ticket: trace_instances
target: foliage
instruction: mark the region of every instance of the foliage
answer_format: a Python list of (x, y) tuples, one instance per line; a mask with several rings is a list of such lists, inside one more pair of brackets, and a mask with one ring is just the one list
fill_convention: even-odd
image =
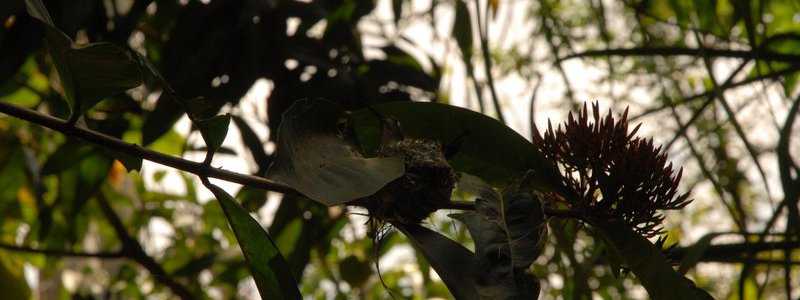
[[(76, 1), (13, 0), (0, 6), (0, 110), (0, 173), (0, 285), (11, 299), (81, 297), (276, 298), (385, 297), (536, 297), (589, 298), (669, 298), (680, 294), (682, 298), (730, 298), (796, 298), (797, 292), (800, 173), (797, 161), (798, 68), (796, 3), (789, 1), (429, 1), (144, 0)], [(598, 104), (574, 117), (540, 135), (533, 120), (553, 111), (552, 118), (593, 98), (623, 115), (600, 117)], [(269, 95), (253, 100), (250, 91), (268, 81)], [(236, 194), (227, 189), (210, 177), (243, 185)], [(455, 222), (434, 210), (460, 210)], [(231, 158), (252, 168), (232, 173)], [(374, 227), (365, 234), (364, 221), (396, 227)], [(678, 181), (695, 190), (693, 203)], [(656, 141), (633, 136), (643, 131), (654, 136)], [(645, 122), (629, 131), (628, 120)], [(401, 254), (411, 244), (417, 254)], [(532, 144), (517, 132), (530, 132)]]

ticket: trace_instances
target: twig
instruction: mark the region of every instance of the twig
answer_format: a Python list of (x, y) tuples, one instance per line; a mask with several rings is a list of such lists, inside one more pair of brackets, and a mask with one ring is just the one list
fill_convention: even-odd
[[(716, 57), (739, 58), (749, 60), (754, 59), (755, 55), (752, 51), (706, 48), (686, 48), (664, 47), (641, 47), (637, 48), (624, 48), (600, 50), (593, 50), (572, 54), (556, 60), (559, 62), (576, 58), (603, 56), (687, 56), (700, 57), (703, 55), (710, 57)], [(800, 59), (800, 55), (787, 54), (771, 52), (762, 52), (758, 54), (758, 59), (762, 61), (772, 61), (792, 63), (797, 63)]]

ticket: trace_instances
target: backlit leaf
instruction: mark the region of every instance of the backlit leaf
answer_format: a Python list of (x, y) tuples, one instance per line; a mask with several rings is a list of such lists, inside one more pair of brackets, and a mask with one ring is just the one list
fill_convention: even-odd
[(317, 100), (312, 103), (302, 99), (285, 112), (278, 133), (278, 145), (274, 161), (267, 173), (267, 177), (291, 186), (309, 198), (329, 206), (337, 205), (374, 194), (388, 183), (404, 174), (405, 170), (402, 157), (364, 158), (356, 143), (339, 128), (339, 122), (345, 119), (344, 110), (334, 103), (324, 100)]

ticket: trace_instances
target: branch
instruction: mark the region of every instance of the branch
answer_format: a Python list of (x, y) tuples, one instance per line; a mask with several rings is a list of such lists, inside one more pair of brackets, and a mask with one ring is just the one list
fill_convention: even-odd
[(38, 249), (31, 248), (22, 246), (10, 245), (11, 244), (0, 243), (0, 248), (11, 251), (20, 252), (39, 254), (51, 256), (71, 257), (90, 258), (99, 258), (108, 259), (121, 258), (125, 258), (123, 251), (111, 252), (88, 253), (60, 250)]
[(265, 178), (228, 171), (220, 168), (216, 168), (196, 162), (165, 154), (141, 147), (135, 144), (128, 143), (113, 137), (87, 129), (74, 126), (63, 120), (12, 104), (0, 100), (0, 112), (43, 126), (62, 133), (68, 136), (77, 138), (90, 143), (134, 156), (200, 176), (220, 179), (244, 185), (287, 194), (300, 195), (300, 193), (288, 186)]
[(625, 48), (601, 50), (593, 50), (572, 54), (562, 58), (557, 58), (558, 62), (576, 58), (603, 56), (695, 56), (697, 57), (705, 55), (709, 57), (720, 57), (750, 59), (757, 59), (761, 61), (770, 61), (785, 62), (794, 64), (800, 61), (800, 55), (786, 54), (771, 52), (759, 52), (757, 58), (753, 51), (721, 49), (705, 48), (683, 48), (661, 47), (643, 47), (639, 48)]
[(151, 257), (145, 253), (140, 243), (129, 234), (125, 226), (113, 209), (104, 194), (98, 192), (96, 196), (99, 206), (113, 228), (118, 237), (121, 241), (123, 246), (123, 253), (129, 258), (138, 263), (143, 267), (148, 270), (155, 280), (167, 286), (175, 295), (184, 300), (195, 299), (192, 293), (185, 287), (176, 281)]
[[(787, 249), (796, 249), (800, 248), (800, 241), (782, 241), (778, 242), (758, 242), (752, 243), (748, 242), (732, 244), (711, 245), (702, 255), (699, 261), (704, 262), (742, 262), (746, 253), (756, 253), (766, 251), (775, 251)], [(677, 248), (673, 250), (673, 257), (679, 260), (689, 251), (690, 247), (684, 248)]]

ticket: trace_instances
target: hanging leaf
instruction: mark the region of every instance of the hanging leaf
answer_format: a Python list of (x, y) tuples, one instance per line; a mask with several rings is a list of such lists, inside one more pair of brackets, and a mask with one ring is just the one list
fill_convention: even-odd
[(452, 34), (455, 38), (464, 59), (467, 60), (472, 57), (473, 43), (472, 28), (471, 17), (467, 5), (461, 0), (455, 0), (455, 18), (452, 31)]
[(210, 189), (219, 202), (240, 246), (251, 272), (262, 299), (298, 299), (302, 298), (288, 264), (279, 251), (267, 232), (231, 195), (213, 184), (207, 183), (206, 187)]
[(372, 195), (393, 180), (403, 175), (405, 171), (402, 157), (364, 158), (352, 138), (338, 128), (339, 122), (345, 120), (344, 110), (334, 103), (324, 100), (317, 100), (310, 104), (307, 100), (300, 100), (284, 113), (278, 132), (278, 145), (274, 161), (267, 172), (267, 177), (291, 186), (309, 198), (329, 206), (338, 205), (355, 199)]
[(486, 184), (481, 185), (474, 179), (470, 179), (470, 186), (459, 186), (463, 189), (477, 188), (478, 199), (475, 212), (452, 215), (452, 217), (465, 223), (475, 243), (475, 276), (477, 280), (478, 290), (482, 297), (494, 299), (537, 299), (540, 288), (539, 280), (527, 270), (542, 252), (546, 233), (546, 225), (539, 195), (528, 191), (523, 187), (528, 186), (529, 176), (525, 176), (508, 185), (501, 195), (495, 192)]
[(142, 84), (142, 73), (138, 63), (123, 49), (111, 43), (93, 43), (86, 45), (77, 45), (65, 34), (56, 28), (45, 7), (40, 0), (26, 0), (26, 6), (29, 14), (45, 24), (45, 36), (50, 54), (57, 71), (73, 116), (77, 116), (84, 113), (106, 97), (123, 92)]
[(421, 253), (434, 269), (453, 295), (454, 299), (480, 299), (473, 275), (473, 254), (462, 245), (438, 233), (417, 224), (397, 223), (392, 226), (394, 226), (405, 234), (417, 250)]
[(143, 161), (141, 157), (134, 156), (123, 152), (113, 150), (109, 148), (101, 148), (101, 150), (109, 156), (113, 158), (122, 163), (128, 172), (135, 171), (140, 172), (142, 167)]
[[(547, 190), (557, 190), (560, 185), (560, 175), (554, 165), (542, 155), (534, 145), (510, 128), (498, 121), (485, 115), (467, 109), (443, 104), (422, 102), (393, 102), (373, 106), (374, 109), (387, 116), (391, 116), (399, 120), (405, 137), (410, 138), (439, 141), (443, 144), (446, 152), (454, 147), (453, 143), (457, 142), (459, 148), (449, 160), (450, 165), (457, 171), (473, 174), (496, 187), (504, 186), (512, 178), (530, 169), (535, 170), (533, 182), (540, 188)], [(351, 117), (354, 131), (361, 146), (365, 153), (374, 153), (380, 139), (381, 127), (373, 113), (366, 109), (352, 112)]]

